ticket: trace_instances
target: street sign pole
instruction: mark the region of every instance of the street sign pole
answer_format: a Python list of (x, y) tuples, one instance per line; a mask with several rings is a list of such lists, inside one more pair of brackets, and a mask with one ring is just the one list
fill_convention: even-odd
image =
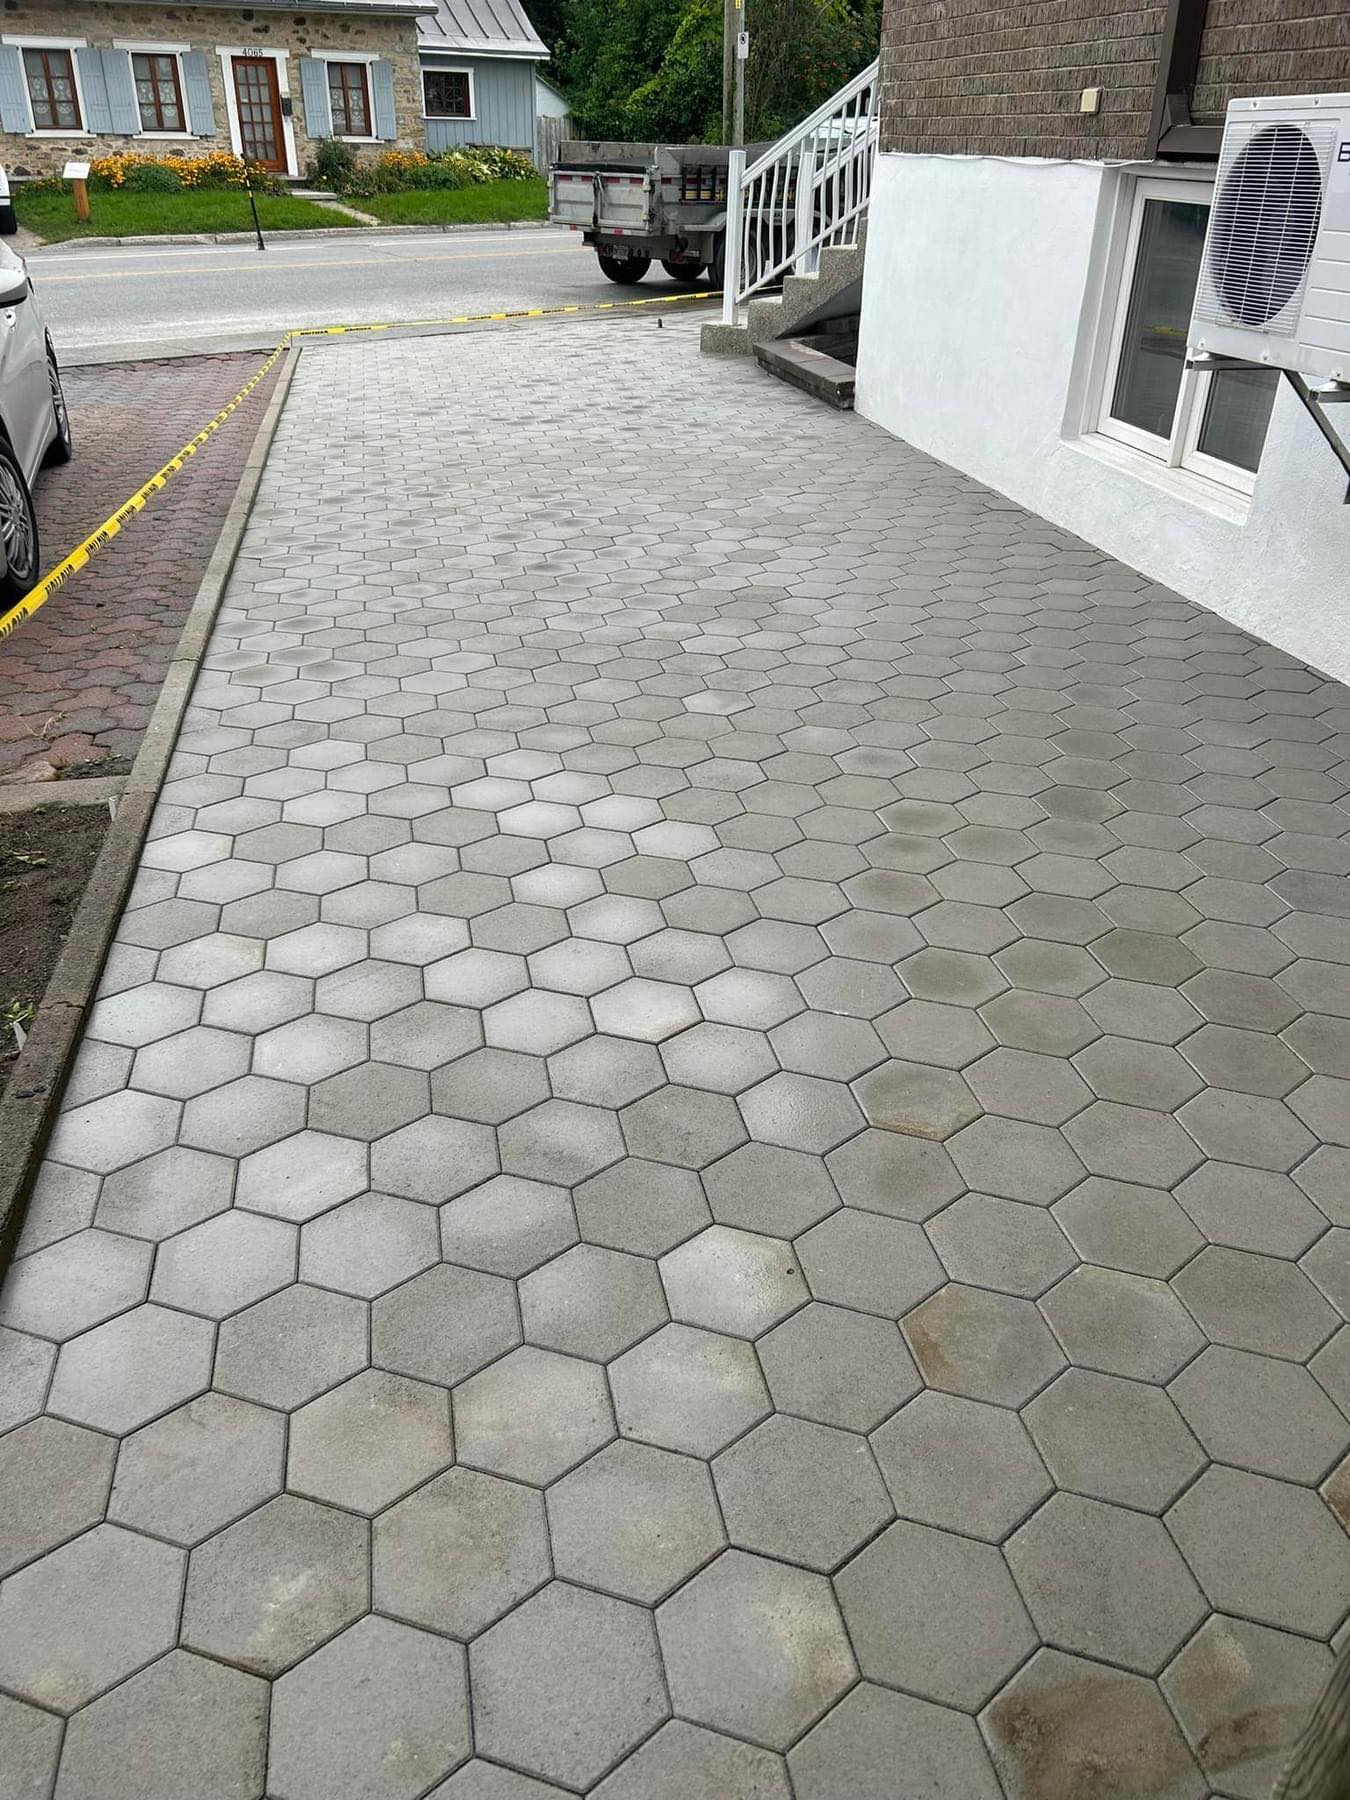
[(732, 141), (733, 146), (739, 148), (744, 145), (744, 98), (745, 72), (749, 49), (749, 37), (745, 27), (745, 12), (743, 0), (734, 0), (737, 24), (735, 77), (734, 115)]
[(721, 140), (725, 145), (731, 142), (733, 115), (734, 54), (738, 21), (737, 0), (723, 0), (723, 47)]

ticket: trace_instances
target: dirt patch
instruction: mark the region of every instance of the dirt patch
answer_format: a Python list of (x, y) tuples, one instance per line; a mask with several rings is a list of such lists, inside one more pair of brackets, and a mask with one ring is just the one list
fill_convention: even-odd
[(0, 1034), (0, 1097), (4, 1092), (18, 1055), (18, 1041), (11, 1027), (15, 1019), (26, 1029), (32, 1019), (61, 952), (111, 820), (104, 806), (50, 807), (0, 815)]

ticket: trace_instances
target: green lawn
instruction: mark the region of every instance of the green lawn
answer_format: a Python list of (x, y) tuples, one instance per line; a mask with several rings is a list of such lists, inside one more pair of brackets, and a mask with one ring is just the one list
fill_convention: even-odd
[[(167, 194), (91, 193), (89, 222), (77, 222), (70, 194), (27, 194), (16, 184), (14, 198), (18, 221), (48, 243), (86, 236), (131, 236), (252, 230), (252, 220), (247, 197), (242, 191), (207, 190)], [(344, 214), (289, 196), (260, 196), (257, 203), (263, 231), (297, 230), (315, 227), (359, 227), (359, 222)]]
[(388, 223), (413, 224), (489, 223), (520, 220), (544, 220), (547, 210), (547, 184), (540, 178), (521, 180), (500, 180), (452, 190), (436, 189), (414, 190), (351, 200), (352, 205)]

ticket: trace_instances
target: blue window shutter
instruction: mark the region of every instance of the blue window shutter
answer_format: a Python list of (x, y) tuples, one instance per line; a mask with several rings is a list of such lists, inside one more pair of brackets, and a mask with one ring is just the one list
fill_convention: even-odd
[(74, 53), (78, 70), (83, 105), (85, 129), (95, 134), (107, 134), (113, 129), (111, 108), (104, 75), (102, 52), (96, 49), (78, 48)]
[(20, 51), (15, 46), (0, 46), (0, 127), (7, 133), (26, 134), (32, 130), (32, 119)]
[(390, 140), (396, 137), (396, 127), (392, 63), (387, 60), (378, 60), (370, 68), (374, 113), (375, 135), (383, 140)]
[(102, 51), (102, 63), (105, 87), (110, 114), (109, 130), (117, 134), (136, 135), (142, 130), (139, 107), (133, 79), (131, 54), (124, 50), (111, 49)]
[(213, 137), (216, 133), (213, 102), (209, 78), (207, 54), (200, 51), (189, 51), (182, 56), (181, 65), (189, 128), (196, 136)]
[(326, 63), (318, 59), (306, 57), (299, 59), (299, 67), (306, 134), (313, 139), (332, 137), (331, 107), (329, 98)]

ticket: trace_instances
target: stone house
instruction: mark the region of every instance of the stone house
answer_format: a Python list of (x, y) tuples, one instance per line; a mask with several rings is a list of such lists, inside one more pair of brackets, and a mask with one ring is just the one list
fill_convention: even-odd
[(1290, 652), (1341, 675), (1350, 675), (1350, 519), (1345, 474), (1289, 386), (1271, 368), (1188, 368), (1184, 352), (1228, 104), (1245, 96), (1350, 96), (1350, 4), (1345, 0), (884, 0), (879, 150), (871, 195), (856, 377), (856, 409), (876, 423)]
[(301, 178), (320, 138), (340, 136), (362, 155), (427, 145), (418, 39), (418, 17), (435, 10), (435, 0), (255, 0), (249, 5), (203, 0), (5, 0), (0, 16), (0, 158), (12, 175), (58, 172), (67, 161), (127, 150), (195, 155), (210, 149), (232, 150), (288, 179)]

